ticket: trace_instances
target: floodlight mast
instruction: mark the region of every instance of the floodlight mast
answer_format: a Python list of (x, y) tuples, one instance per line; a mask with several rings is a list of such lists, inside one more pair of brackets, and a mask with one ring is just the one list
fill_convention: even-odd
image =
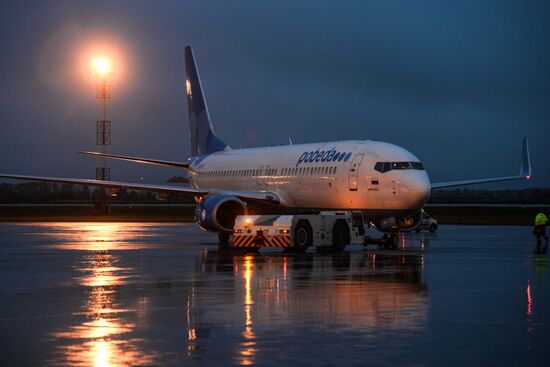
[[(111, 122), (108, 118), (107, 113), (107, 100), (111, 98), (111, 77), (112, 69), (109, 59), (99, 58), (93, 61), (93, 67), (92, 72), (96, 79), (96, 96), (98, 108), (98, 118), (96, 121), (96, 146), (101, 153), (107, 153), (109, 147), (111, 143)], [(110, 180), (110, 168), (107, 166), (105, 157), (97, 157), (96, 176), (96, 180)], [(102, 214), (108, 214), (108, 207), (106, 201), (106, 194), (104, 189), (100, 189), (100, 193), (99, 200), (94, 203), (95, 213)]]

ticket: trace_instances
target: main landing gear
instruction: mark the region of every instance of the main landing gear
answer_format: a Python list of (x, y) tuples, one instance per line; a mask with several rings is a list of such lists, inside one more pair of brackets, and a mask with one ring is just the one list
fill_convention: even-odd
[(370, 244), (374, 244), (379, 246), (379, 248), (388, 249), (397, 249), (399, 245), (399, 239), (398, 230), (393, 229), (386, 233), (380, 238), (372, 238), (369, 236), (365, 236), (364, 245), (365, 247)]
[(219, 233), (218, 234), (219, 244), (222, 245), (229, 245), (230, 233), (225, 232), (221, 232)]

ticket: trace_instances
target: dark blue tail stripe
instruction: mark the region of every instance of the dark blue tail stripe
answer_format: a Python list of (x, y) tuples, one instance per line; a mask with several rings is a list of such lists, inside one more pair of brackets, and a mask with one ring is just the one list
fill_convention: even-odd
[(200, 81), (199, 73), (198, 72), (191, 47), (187, 46), (185, 50), (186, 89), (189, 113), (189, 120), (191, 147), (191, 152), (192, 156), (210, 153), (223, 150), (229, 147), (219, 137), (215, 135), (210, 119)]

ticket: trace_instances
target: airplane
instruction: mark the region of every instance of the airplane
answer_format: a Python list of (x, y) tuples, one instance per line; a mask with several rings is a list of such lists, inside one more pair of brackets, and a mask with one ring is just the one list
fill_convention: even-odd
[(192, 48), (187, 46), (185, 52), (186, 89), (189, 118), (191, 157), (182, 162), (85, 151), (79, 153), (138, 163), (174, 167), (186, 170), (190, 178), (190, 185), (186, 187), (100, 180), (19, 175), (15, 174), (0, 174), (0, 177), (29, 180), (97, 186), (103, 188), (110, 194), (115, 194), (122, 189), (143, 190), (167, 197), (173, 195), (190, 195), (196, 199), (195, 221), (202, 230), (217, 232), (221, 243), (229, 241), (236, 216), (249, 213), (265, 214), (315, 212), (323, 210), (350, 210), (361, 211), (365, 219), (374, 224), (392, 219), (396, 223), (401, 223), (406, 219), (414, 218), (413, 222), (419, 222), (422, 208), (427, 201), (432, 190), (450, 187), (501, 181), (531, 179), (531, 168), (527, 139), (523, 137), (521, 170), (518, 175), (512, 176), (437, 183), (431, 183), (427, 173), (419, 159), (404, 148), (386, 142), (363, 140), (337, 141), (318, 143), (238, 149), (232, 149), (215, 133), (209, 114)]

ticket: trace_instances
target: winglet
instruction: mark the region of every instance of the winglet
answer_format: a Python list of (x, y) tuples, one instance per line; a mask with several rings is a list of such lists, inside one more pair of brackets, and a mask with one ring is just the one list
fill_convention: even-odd
[(531, 167), (529, 152), (528, 145), (528, 141), (526, 137), (523, 138), (522, 153), (522, 162), (520, 172), (520, 176), (526, 179), (531, 179), (532, 176), (531, 173), (532, 172)]
[(532, 178), (531, 169), (531, 165), (529, 156), (528, 143), (527, 138), (523, 137), (522, 156), (522, 161), (520, 170), (519, 175), (515, 176), (501, 177), (490, 178), (469, 180), (455, 181), (451, 182), (431, 183), (431, 189), (439, 189), (451, 187), (470, 185), (493, 182), (505, 181), (514, 180), (529, 180)]

